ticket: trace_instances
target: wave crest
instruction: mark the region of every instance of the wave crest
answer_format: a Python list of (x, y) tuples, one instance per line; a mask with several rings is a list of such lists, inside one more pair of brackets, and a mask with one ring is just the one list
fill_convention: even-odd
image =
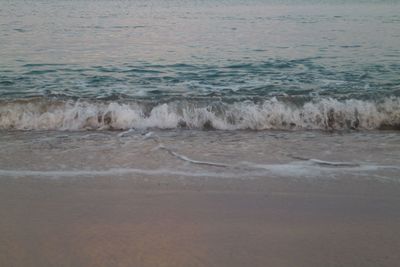
[(113, 130), (158, 128), (163, 129), (183, 128), (202, 129), (237, 130), (243, 129), (262, 130), (272, 129), (283, 130), (312, 129), (327, 130), (360, 129), (400, 129), (400, 98), (387, 98), (380, 101), (367, 101), (352, 99), (340, 101), (330, 98), (315, 100), (300, 105), (272, 98), (261, 103), (247, 101), (228, 104), (224, 103), (203, 104), (189, 101), (176, 101), (162, 104), (133, 102), (126, 103), (110, 102), (68, 101), (39, 99), (23, 100), (8, 102), (0, 102), (0, 129), (31, 130)]

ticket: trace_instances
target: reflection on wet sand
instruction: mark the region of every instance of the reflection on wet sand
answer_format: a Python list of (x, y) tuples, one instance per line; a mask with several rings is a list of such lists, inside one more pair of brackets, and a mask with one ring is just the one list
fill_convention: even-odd
[[(122, 179), (90, 179), (85, 182), (35, 179), (0, 180), (0, 223), (1, 245), (0, 262), (2, 266), (207, 266), (321, 266), (329, 264), (343, 266), (394, 266), (400, 259), (396, 251), (400, 244), (400, 238), (397, 227), (400, 222), (400, 210), (398, 206), (399, 184), (366, 183), (361, 190), (356, 183), (335, 182), (310, 184), (299, 181), (291, 184), (286, 180), (271, 182), (271, 180), (238, 182), (235, 187), (221, 189), (220, 185), (209, 180), (200, 186), (200, 180), (189, 185), (180, 182), (172, 183), (168, 186)], [(343, 193), (344, 186), (348, 191)]]

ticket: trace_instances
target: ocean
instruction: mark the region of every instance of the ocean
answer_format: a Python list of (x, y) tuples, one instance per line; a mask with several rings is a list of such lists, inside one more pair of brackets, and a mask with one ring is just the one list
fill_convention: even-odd
[(0, 0), (0, 266), (27, 267), (155, 267), (311, 267), (334, 266), (392, 267), (400, 264), (400, 0)]
[(59, 176), (134, 175), (159, 175), (163, 173), (222, 177), (285, 176), (339, 176), (348, 175), (396, 179), (400, 163), (400, 4), (396, 1), (314, 1), (310, 0), (274, 1), (205, 0), (139, 1), (63, 1), (47, 0), (13, 1), (0, 0), (0, 7), (0, 176)]

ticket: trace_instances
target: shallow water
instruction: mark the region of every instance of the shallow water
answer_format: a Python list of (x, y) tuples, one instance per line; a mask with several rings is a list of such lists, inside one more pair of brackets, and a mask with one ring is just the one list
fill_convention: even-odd
[(399, 182), (400, 160), (400, 136), (395, 132), (326, 133), (315, 131), (284, 132), (280, 131), (263, 132), (245, 131), (166, 131), (144, 132), (137, 131), (117, 132), (71, 132), (67, 134), (59, 132), (2, 132), (0, 140), (0, 176), (13, 177), (47, 177), (51, 178), (116, 177), (208, 177), (238, 179), (267, 178), (271, 177), (317, 179), (349, 179), (376, 180), (382, 182)]

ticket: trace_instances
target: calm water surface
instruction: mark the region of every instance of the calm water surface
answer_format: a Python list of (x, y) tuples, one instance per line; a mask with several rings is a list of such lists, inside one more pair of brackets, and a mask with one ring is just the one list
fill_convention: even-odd
[(378, 4), (353, 1), (345, 4), (334, 1), (143, 1), (2, 1), (0, 12), (1, 47), (0, 52), (0, 97), (9, 99), (33, 97), (53, 97), (120, 100), (149, 98), (167, 102), (171, 98), (202, 98), (230, 100), (255, 99), (263, 100), (274, 96), (326, 97), (367, 99), (400, 95), (400, 5), (383, 1)]

